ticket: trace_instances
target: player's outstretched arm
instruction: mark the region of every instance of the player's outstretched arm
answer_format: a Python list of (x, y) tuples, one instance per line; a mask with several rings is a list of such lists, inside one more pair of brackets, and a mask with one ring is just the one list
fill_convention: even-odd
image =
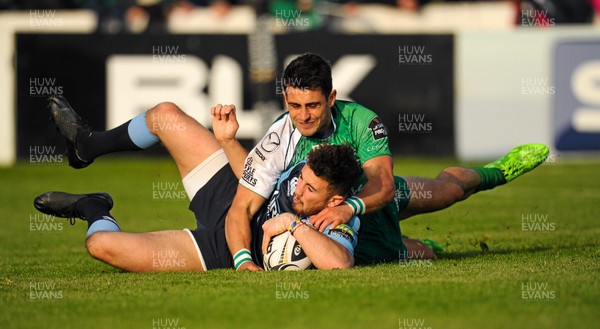
[(235, 105), (225, 105), (217, 104), (216, 106), (211, 108), (211, 114), (213, 117), (213, 133), (223, 149), (229, 161), (231, 167), (236, 177), (240, 180), (243, 170), (244, 162), (249, 152), (239, 143), (235, 136), (239, 128), (239, 124), (237, 120)]
[(368, 180), (359, 193), (355, 196), (361, 200), (348, 200), (349, 203), (343, 203), (335, 207), (328, 207), (324, 209), (316, 215), (311, 216), (311, 224), (315, 226), (319, 231), (323, 232), (328, 225), (335, 227), (340, 224), (348, 223), (354, 214), (371, 213), (378, 211), (384, 207), (393, 200), (395, 189), (393, 173), (393, 160), (391, 156), (383, 155), (368, 160), (364, 163), (362, 168)]
[(250, 250), (252, 237), (250, 226), (250, 221), (265, 201), (261, 196), (247, 189), (241, 185), (239, 185), (232, 204), (226, 218), (225, 229), (227, 243), (231, 253), (234, 258), (234, 264), (237, 270), (241, 270), (245, 269), (252, 270), (263, 270), (251, 260), (247, 261), (240, 264), (236, 264), (236, 256), (242, 249)]
[(263, 254), (265, 253), (268, 245), (271, 238), (287, 230), (290, 230), (314, 266), (319, 269), (338, 269), (349, 268), (354, 265), (354, 259), (352, 254), (343, 246), (339, 243), (328, 237), (324, 234), (304, 223), (299, 221), (296, 215), (289, 213), (283, 213), (265, 222), (262, 227), (264, 232), (262, 247)]
[(366, 183), (357, 195), (365, 204), (365, 209), (364, 213), (373, 213), (383, 208), (394, 199), (395, 188), (393, 172), (393, 161), (392, 156), (384, 155), (370, 159), (363, 164), (363, 170), (368, 180)]

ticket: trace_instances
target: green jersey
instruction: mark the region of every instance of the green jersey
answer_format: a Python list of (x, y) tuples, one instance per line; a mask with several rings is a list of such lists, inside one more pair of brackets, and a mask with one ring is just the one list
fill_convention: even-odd
[[(391, 155), (389, 147), (387, 130), (378, 116), (372, 111), (356, 103), (344, 101), (336, 101), (331, 113), (333, 125), (323, 138), (304, 137), (293, 124), (287, 112), (277, 119), (271, 126), (264, 137), (253, 149), (249, 154), (246, 160), (240, 184), (268, 200), (275, 189), (276, 184), (281, 174), (298, 163), (304, 160), (313, 146), (323, 143), (339, 145), (347, 143), (354, 148), (362, 166), (367, 161), (378, 156)], [(365, 222), (361, 226), (355, 256), (356, 264), (397, 261), (399, 256), (405, 252), (399, 227), (399, 210), (397, 206), (392, 203), (375, 213), (358, 216)]]
[(387, 130), (378, 116), (372, 111), (356, 103), (344, 101), (336, 101), (332, 109), (332, 120), (333, 126), (324, 136), (319, 138), (303, 136), (293, 124), (288, 111), (272, 124), (265, 136), (249, 154), (246, 160), (240, 184), (267, 199), (274, 190), (277, 180), (282, 173), (306, 158), (307, 154), (313, 146), (323, 143), (340, 145), (345, 143), (349, 144), (354, 148), (362, 166), (367, 161), (373, 158), (384, 155), (391, 155), (388, 143)]

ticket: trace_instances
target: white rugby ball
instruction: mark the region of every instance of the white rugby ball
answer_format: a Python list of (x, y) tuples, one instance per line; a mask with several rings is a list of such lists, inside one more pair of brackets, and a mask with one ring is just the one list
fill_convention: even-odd
[(263, 262), (265, 270), (302, 270), (307, 269), (312, 266), (312, 262), (305, 254), (301, 246), (288, 230), (285, 232), (271, 238), (266, 252), (263, 257)]

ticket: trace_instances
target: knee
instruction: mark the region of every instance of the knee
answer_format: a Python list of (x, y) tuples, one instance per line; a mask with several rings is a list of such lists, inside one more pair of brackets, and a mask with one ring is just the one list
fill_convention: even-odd
[(444, 169), (443, 169), (441, 173), (437, 177), (440, 178), (447, 180), (454, 181), (459, 181), (462, 174), (464, 170), (464, 168), (458, 167), (448, 167)]
[(450, 183), (445, 184), (443, 189), (445, 194), (446, 194), (450, 205), (456, 202), (463, 200), (465, 196), (465, 190), (458, 184), (452, 182), (448, 182)]
[(106, 262), (110, 263), (110, 259), (112, 258), (112, 254), (110, 248), (110, 240), (107, 235), (103, 232), (97, 232), (89, 236), (86, 240), (86, 247), (90, 256), (96, 259)]
[(462, 200), (465, 198), (465, 190), (462, 185), (460, 179), (463, 168), (457, 167), (450, 167), (445, 169), (444, 169), (436, 179), (439, 181), (443, 182), (441, 189), (448, 199), (454, 202)]
[(177, 105), (171, 102), (161, 102), (147, 112), (146, 117), (146, 121), (151, 132), (158, 136), (162, 129), (171, 127), (174, 125), (178, 124), (182, 121), (185, 114)]

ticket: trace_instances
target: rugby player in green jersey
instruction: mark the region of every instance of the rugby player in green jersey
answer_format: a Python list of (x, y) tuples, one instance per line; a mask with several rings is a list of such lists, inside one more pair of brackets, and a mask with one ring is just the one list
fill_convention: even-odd
[[(473, 193), (503, 184), (532, 169), (544, 161), (549, 151), (544, 145), (534, 144), (518, 147), (506, 157), (485, 167), (472, 169), (455, 167), (445, 169), (435, 179), (394, 177), (386, 129), (375, 113), (356, 103), (336, 100), (336, 93), (332, 86), (330, 64), (318, 55), (306, 54), (297, 58), (287, 66), (282, 79), (285, 88), (284, 99), (288, 111), (271, 126), (265, 136), (247, 156), (239, 144), (230, 139), (220, 140), (220, 144), (234, 172), (241, 174), (236, 195), (228, 214), (225, 226), (228, 246), (232, 255), (247, 252), (251, 242), (250, 221), (272, 192), (280, 174), (303, 159), (313, 146), (321, 143), (350, 144), (355, 150), (363, 170), (363, 175), (355, 194), (340, 205), (326, 208), (318, 214), (311, 216), (311, 223), (322, 231), (326, 226), (347, 223), (353, 215), (359, 215), (361, 222), (360, 238), (355, 253), (356, 264), (398, 260), (399, 255), (406, 254), (406, 248), (402, 241), (398, 220), (420, 213), (440, 210), (466, 198)], [(70, 165), (76, 168), (85, 167), (102, 154), (122, 150), (138, 150), (147, 148), (161, 141), (169, 150), (177, 164), (184, 182), (202, 181), (197, 158), (208, 158), (207, 130), (172, 103), (162, 103), (119, 127), (106, 132), (93, 132), (85, 128), (64, 99), (55, 98), (50, 101), (54, 119), (67, 141)], [(163, 116), (177, 118), (187, 129), (163, 129), (152, 121)], [(411, 197), (410, 187), (416, 183), (431, 194), (431, 198)], [(239, 269), (259, 270), (259, 266), (250, 261), (240, 265)], [(224, 108), (217, 105), (219, 112)]]
[[(406, 248), (402, 241), (398, 220), (415, 214), (439, 210), (466, 198), (473, 193), (502, 184), (540, 164), (548, 154), (548, 149), (542, 145), (527, 145), (525, 152), (534, 154), (531, 160), (515, 161), (512, 156), (507, 166), (505, 159), (501, 165), (471, 169), (455, 167), (445, 169), (435, 179), (415, 178), (405, 179), (393, 176), (393, 165), (386, 128), (374, 112), (356, 103), (336, 100), (336, 91), (332, 87), (331, 68), (328, 62), (317, 54), (305, 54), (294, 59), (285, 69), (282, 78), (284, 100), (288, 111), (272, 124), (265, 136), (250, 152), (244, 163), (242, 178), (226, 221), (227, 241), (232, 254), (248, 249), (251, 241), (249, 225), (251, 218), (261, 207), (271, 193), (280, 174), (304, 158), (313, 146), (321, 143), (338, 144), (350, 144), (355, 150), (363, 169), (363, 176), (355, 194), (336, 207), (329, 207), (311, 217), (311, 223), (322, 231), (328, 224), (333, 227), (346, 223), (354, 215), (359, 215), (361, 226), (355, 257), (357, 264), (398, 260), (399, 255), (406, 255)], [(431, 198), (410, 198), (410, 183), (419, 183), (424, 190), (431, 191)], [(241, 268), (258, 269), (256, 265), (249, 262)], [(524, 147), (514, 152), (520, 154)]]

